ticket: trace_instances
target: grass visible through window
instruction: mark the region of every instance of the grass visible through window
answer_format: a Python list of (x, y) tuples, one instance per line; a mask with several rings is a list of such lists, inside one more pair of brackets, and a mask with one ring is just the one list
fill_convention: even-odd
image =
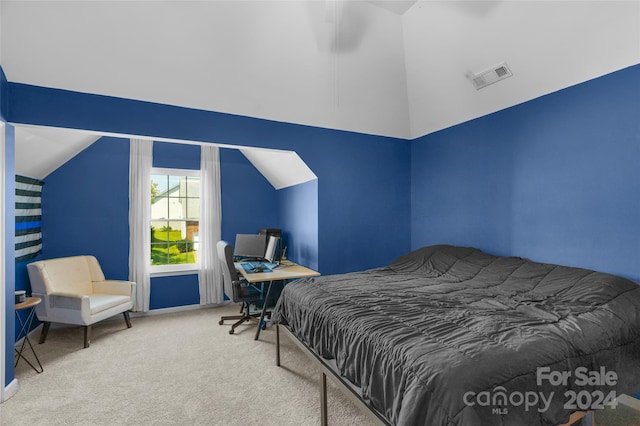
[(151, 230), (151, 257), (152, 265), (183, 264), (196, 263), (196, 253), (194, 249), (193, 241), (181, 238), (181, 232), (176, 230), (166, 229), (157, 230), (153, 228)]

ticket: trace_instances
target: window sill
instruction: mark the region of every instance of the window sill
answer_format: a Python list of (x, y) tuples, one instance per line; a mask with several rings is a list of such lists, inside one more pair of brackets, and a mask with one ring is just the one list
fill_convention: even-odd
[(181, 265), (175, 266), (172, 265), (168, 266), (160, 266), (152, 267), (150, 271), (150, 278), (159, 277), (172, 276), (189, 275), (196, 274), (200, 271), (198, 265)]

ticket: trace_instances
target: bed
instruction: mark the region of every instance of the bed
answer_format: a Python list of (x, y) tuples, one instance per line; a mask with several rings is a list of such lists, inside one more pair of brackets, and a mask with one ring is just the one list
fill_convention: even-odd
[(614, 397), (623, 393), (634, 395), (640, 391), (640, 286), (627, 279), (589, 270), (534, 262), (523, 258), (494, 256), (473, 248), (438, 245), (421, 248), (398, 258), (386, 267), (359, 272), (298, 280), (286, 285), (272, 316), (273, 322), (288, 331), (298, 343), (345, 384), (384, 423), (395, 425), (552, 425), (566, 423), (572, 413), (615, 405)]

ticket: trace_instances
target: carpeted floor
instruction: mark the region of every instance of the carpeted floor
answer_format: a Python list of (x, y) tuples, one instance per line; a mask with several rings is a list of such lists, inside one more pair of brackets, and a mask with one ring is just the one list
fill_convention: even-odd
[[(132, 318), (133, 328), (127, 330), (121, 316), (94, 326), (91, 348), (83, 349), (82, 327), (52, 327), (46, 342), (41, 345), (37, 344), (38, 334), (34, 335), (35, 347), (44, 367), (43, 374), (37, 374), (21, 360), (16, 370), (19, 387), (17, 394), (0, 406), (0, 422), (1, 426), (24, 425), (264, 425), (316, 425), (320, 423), (319, 383), (320, 373), (288, 338), (282, 337), (282, 367), (275, 366), (275, 331), (273, 327), (263, 330), (259, 341), (254, 341), (255, 325), (242, 325), (233, 336), (228, 334), (229, 325), (218, 326), (219, 316), (238, 313), (237, 305)], [(329, 425), (371, 425), (364, 414), (344, 396), (343, 392), (330, 384), (328, 395)]]

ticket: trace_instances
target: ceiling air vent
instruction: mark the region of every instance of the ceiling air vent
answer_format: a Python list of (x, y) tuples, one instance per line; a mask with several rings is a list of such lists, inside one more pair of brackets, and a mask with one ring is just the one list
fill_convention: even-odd
[(509, 77), (513, 75), (506, 63), (502, 63), (480, 73), (474, 74), (469, 77), (477, 90), (485, 87), (496, 82), (504, 79)]

